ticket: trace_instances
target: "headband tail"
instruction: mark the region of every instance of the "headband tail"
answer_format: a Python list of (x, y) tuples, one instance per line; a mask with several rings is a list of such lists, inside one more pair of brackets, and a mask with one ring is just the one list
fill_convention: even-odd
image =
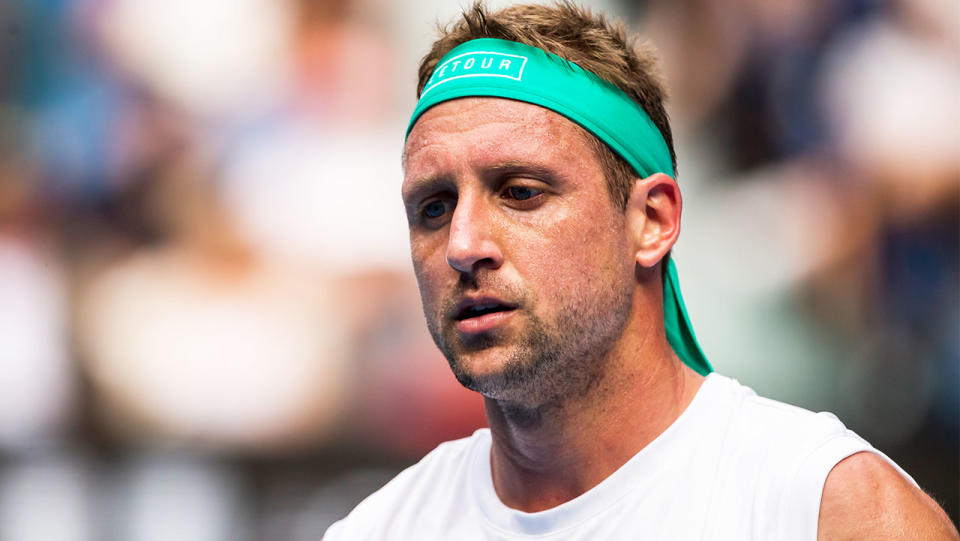
[(672, 258), (668, 257), (664, 274), (664, 288), (663, 292), (664, 312), (666, 336), (673, 350), (684, 363), (702, 375), (706, 375), (714, 370), (697, 342), (680, 290), (678, 277)]

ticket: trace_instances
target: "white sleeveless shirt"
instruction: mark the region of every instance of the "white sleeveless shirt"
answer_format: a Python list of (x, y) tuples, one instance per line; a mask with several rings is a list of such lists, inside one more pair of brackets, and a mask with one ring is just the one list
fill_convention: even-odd
[(470, 437), (441, 444), (417, 464), (405, 470), (327, 530), (323, 541), (397, 540), (496, 541), (612, 540), (629, 539), (666, 540), (816, 540), (821, 493), (828, 473), (841, 459), (860, 451), (871, 451), (896, 466), (891, 460), (847, 428), (833, 414), (813, 412), (757, 396), (755, 392), (732, 379), (713, 373), (707, 377), (690, 405), (669, 428), (598, 485), (574, 499), (549, 510), (529, 514), (506, 507), (495, 493), (490, 470), (490, 429), (480, 429)]

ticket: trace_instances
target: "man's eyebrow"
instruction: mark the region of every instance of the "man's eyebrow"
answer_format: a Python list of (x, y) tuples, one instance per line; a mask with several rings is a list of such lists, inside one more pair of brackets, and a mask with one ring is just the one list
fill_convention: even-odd
[[(553, 168), (530, 162), (509, 160), (484, 166), (481, 175), (488, 180), (495, 180), (507, 175), (528, 175), (547, 182), (561, 180), (558, 174)], [(411, 203), (433, 192), (449, 189), (455, 189), (454, 180), (448, 173), (439, 175), (416, 178), (405, 182), (401, 190), (401, 195), (405, 203)]]
[(501, 177), (505, 175), (516, 174), (529, 175), (548, 182), (559, 178), (556, 171), (548, 167), (533, 163), (522, 161), (505, 161), (484, 168), (485, 170), (485, 176)]
[(401, 189), (401, 196), (405, 204), (415, 204), (416, 201), (425, 196), (444, 188), (448, 188), (452, 186), (452, 179), (447, 175), (432, 176), (419, 178), (404, 183)]

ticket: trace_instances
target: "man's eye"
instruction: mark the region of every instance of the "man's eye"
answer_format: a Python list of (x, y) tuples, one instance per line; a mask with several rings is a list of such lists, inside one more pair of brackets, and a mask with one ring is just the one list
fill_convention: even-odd
[(446, 206), (444, 202), (440, 200), (435, 200), (428, 203), (423, 207), (422, 212), (425, 217), (431, 219), (441, 217), (446, 211)]
[(523, 201), (523, 200), (527, 200), (542, 193), (542, 190), (523, 186), (511, 186), (505, 190), (505, 195), (511, 199)]

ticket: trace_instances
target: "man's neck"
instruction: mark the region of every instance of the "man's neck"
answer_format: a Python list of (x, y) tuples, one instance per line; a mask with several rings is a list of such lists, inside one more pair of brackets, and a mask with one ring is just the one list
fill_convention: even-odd
[(691, 402), (704, 378), (681, 363), (667, 346), (654, 354), (635, 357), (615, 353), (603, 378), (595, 382), (587, 394), (537, 408), (524, 408), (485, 398), (487, 416), (493, 438), (491, 468), (495, 489), (502, 502), (509, 507), (528, 512), (535, 512), (555, 507), (584, 493), (612, 474), (671, 425)]

